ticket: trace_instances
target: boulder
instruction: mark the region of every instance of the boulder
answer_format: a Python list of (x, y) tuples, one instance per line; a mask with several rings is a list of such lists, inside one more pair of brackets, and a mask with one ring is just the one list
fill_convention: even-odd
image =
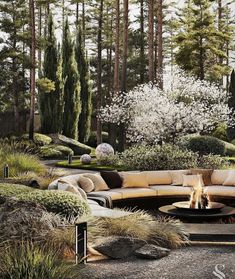
[(72, 149), (67, 146), (52, 144), (53, 145), (49, 145), (40, 147), (40, 155), (42, 158), (49, 159), (58, 159), (67, 157), (69, 155), (74, 155), (74, 153)]
[(53, 143), (61, 145), (63, 145), (67, 146), (73, 150), (74, 154), (74, 155), (78, 155), (89, 154), (91, 153), (91, 148), (88, 146), (79, 142), (79, 141), (72, 139), (60, 134), (52, 134), (54, 135), (50, 135), (53, 140)]
[(145, 243), (144, 241), (134, 238), (127, 237), (111, 236), (101, 239), (98, 244), (93, 247), (95, 250), (107, 256), (114, 259), (120, 259), (128, 257), (132, 255), (135, 250), (143, 246)]
[[(36, 145), (43, 146), (50, 144), (52, 142), (52, 138), (47, 135), (42, 134), (38, 133), (34, 133), (34, 141)], [(21, 139), (28, 140), (29, 138), (29, 134), (25, 134), (21, 136)]]
[(170, 251), (169, 249), (163, 248), (155, 245), (149, 244), (147, 244), (138, 249), (134, 252), (137, 257), (147, 259), (159, 259), (168, 255), (169, 255)]

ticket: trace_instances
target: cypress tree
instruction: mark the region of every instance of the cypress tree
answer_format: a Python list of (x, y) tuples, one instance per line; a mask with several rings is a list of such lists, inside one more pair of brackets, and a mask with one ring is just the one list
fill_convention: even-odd
[(41, 127), (41, 131), (46, 134), (53, 133), (60, 133), (62, 129), (62, 125), (61, 124), (62, 120), (63, 108), (63, 85), (61, 63), (61, 59), (58, 53), (56, 38), (54, 32), (54, 25), (52, 15), (50, 15), (48, 20), (47, 41), (44, 58), (43, 69), (43, 78), (39, 80), (39, 103), (40, 109)]
[(79, 117), (78, 129), (79, 131), (78, 135), (79, 141), (84, 142), (85, 142), (89, 139), (91, 127), (91, 115), (92, 111), (91, 96), (91, 89), (90, 82), (89, 67), (88, 62), (86, 58), (83, 40), (83, 33), (81, 27), (79, 23), (78, 33), (77, 35), (76, 42), (75, 55), (78, 68), (78, 71), (80, 75), (81, 95), (81, 113)]
[[(235, 73), (234, 68), (231, 74), (229, 90), (230, 94), (229, 104), (228, 102), (230, 108), (235, 112)], [(229, 127), (227, 131), (228, 139), (231, 140), (235, 138), (235, 127)]]
[(67, 19), (64, 26), (63, 35), (62, 53), (63, 65), (63, 78), (65, 82), (64, 87), (64, 103), (63, 126), (63, 134), (68, 137), (75, 139), (79, 138), (78, 137), (78, 125), (79, 115), (81, 110), (80, 97), (80, 79), (78, 71), (77, 64), (75, 57), (74, 44), (72, 40), (70, 32), (68, 19)]

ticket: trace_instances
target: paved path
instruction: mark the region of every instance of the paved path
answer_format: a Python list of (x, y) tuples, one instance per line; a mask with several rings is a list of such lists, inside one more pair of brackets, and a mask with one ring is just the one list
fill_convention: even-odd
[[(159, 279), (220, 279), (218, 278), (227, 279), (235, 279), (235, 246), (216, 246), (201, 247), (199, 246), (191, 246), (172, 251), (169, 256), (156, 261), (134, 259), (122, 260), (119, 261), (115, 260), (107, 260), (102, 262), (88, 263), (86, 267), (83, 270), (82, 279)], [(216, 267), (224, 273), (225, 277), (218, 277), (212, 273), (214, 272)]]

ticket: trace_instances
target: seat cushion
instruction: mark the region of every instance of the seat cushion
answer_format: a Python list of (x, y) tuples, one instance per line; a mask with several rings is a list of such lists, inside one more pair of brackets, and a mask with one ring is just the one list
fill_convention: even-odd
[(115, 192), (120, 192), (118, 193), (122, 194), (122, 199), (133, 198), (151, 197), (153, 197), (157, 196), (157, 194), (156, 190), (147, 188), (134, 188), (136, 189), (130, 188), (123, 188), (121, 189), (115, 189)]
[(210, 196), (216, 196), (231, 197), (235, 198), (235, 187), (231, 186), (215, 185), (217, 186), (211, 186), (205, 187), (205, 188), (204, 192)]
[(111, 190), (107, 191), (100, 191), (92, 192), (92, 194), (98, 195), (102, 196), (109, 197), (113, 200), (118, 200), (122, 199), (122, 194), (118, 192)]
[(211, 176), (211, 179), (212, 185), (222, 185), (225, 181), (228, 176), (230, 170), (214, 170)]
[(148, 184), (151, 185), (164, 185), (171, 184), (172, 182), (171, 176), (169, 172), (167, 171), (145, 171), (142, 173), (145, 173), (147, 178)]
[(157, 195), (160, 196), (182, 196), (190, 195), (192, 191), (192, 188), (190, 187), (177, 186), (167, 185), (156, 185), (154, 186), (150, 186), (151, 189), (157, 191)]

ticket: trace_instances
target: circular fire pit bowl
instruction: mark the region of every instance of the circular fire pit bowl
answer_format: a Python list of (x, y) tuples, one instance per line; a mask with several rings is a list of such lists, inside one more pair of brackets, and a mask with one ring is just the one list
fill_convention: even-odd
[(202, 209), (196, 208), (191, 208), (189, 207), (190, 203), (189, 201), (181, 201), (183, 202), (179, 202), (173, 203), (173, 207), (174, 206), (178, 209), (188, 211), (190, 211), (196, 214), (197, 213), (201, 214), (202, 213), (207, 213), (209, 214), (214, 212), (218, 212), (225, 207), (225, 205), (221, 203), (215, 202), (209, 202), (209, 206), (206, 208), (200, 208)]

